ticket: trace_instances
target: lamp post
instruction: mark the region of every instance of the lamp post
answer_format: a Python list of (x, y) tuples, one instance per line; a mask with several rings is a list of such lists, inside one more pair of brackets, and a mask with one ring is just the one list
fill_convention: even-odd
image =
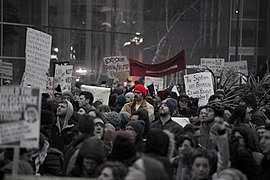
[(239, 36), (239, 15), (240, 11), (239, 13), (240, 5), (240, 0), (237, 0), (237, 8), (235, 12), (236, 14), (237, 19), (236, 30), (236, 39), (235, 54), (235, 61), (236, 61), (240, 60), (238, 58), (238, 50), (239, 42), (238, 44)]

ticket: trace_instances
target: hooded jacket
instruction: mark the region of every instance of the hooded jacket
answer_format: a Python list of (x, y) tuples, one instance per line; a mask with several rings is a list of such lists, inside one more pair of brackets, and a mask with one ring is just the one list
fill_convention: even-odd
[(74, 137), (74, 122), (71, 118), (73, 113), (73, 107), (71, 103), (67, 101), (66, 101), (68, 105), (67, 107), (67, 111), (64, 119), (64, 123), (62, 128), (61, 129), (59, 117), (58, 115), (56, 119), (57, 119), (56, 124), (53, 125), (51, 129), (51, 134), (50, 141), (51, 147), (56, 148), (62, 152), (63, 152), (66, 146), (71, 143), (71, 142)]

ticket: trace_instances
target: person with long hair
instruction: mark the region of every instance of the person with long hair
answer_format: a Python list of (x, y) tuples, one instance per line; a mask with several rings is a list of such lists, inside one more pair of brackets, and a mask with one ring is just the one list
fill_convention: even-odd
[(128, 170), (126, 166), (121, 163), (116, 161), (116, 162), (107, 161), (98, 168), (98, 180), (124, 180), (124, 179), (127, 174)]

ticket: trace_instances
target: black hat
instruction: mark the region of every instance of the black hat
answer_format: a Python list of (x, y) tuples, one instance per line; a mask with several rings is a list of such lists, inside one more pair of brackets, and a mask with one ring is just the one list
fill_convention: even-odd
[(77, 130), (81, 132), (82, 133), (93, 134), (94, 128), (94, 117), (90, 115), (86, 114), (85, 114), (81, 116), (78, 117), (80, 117), (78, 122), (76, 126)]
[(133, 158), (136, 154), (136, 149), (134, 144), (131, 140), (127, 135), (121, 134), (123, 135), (120, 135), (116, 136), (113, 142), (113, 147), (110, 158), (113, 160), (117, 160), (122, 162), (123, 161)]
[(130, 121), (127, 125), (127, 127), (130, 126), (136, 131), (137, 135), (137, 136), (141, 136), (142, 137), (144, 132), (145, 124), (146, 123), (142, 120), (139, 120), (135, 121)]

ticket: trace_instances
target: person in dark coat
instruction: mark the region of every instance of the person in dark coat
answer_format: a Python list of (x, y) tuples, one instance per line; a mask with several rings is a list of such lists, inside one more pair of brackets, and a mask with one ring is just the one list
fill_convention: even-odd
[(155, 121), (150, 125), (150, 129), (155, 128), (163, 130), (167, 130), (174, 134), (175, 137), (179, 137), (182, 133), (183, 132), (183, 128), (177, 123), (171, 119), (171, 116), (174, 111), (175, 111), (176, 107), (172, 99), (168, 98), (164, 100), (163, 100), (161, 104), (159, 109), (160, 119), (156, 121)]
[(230, 155), (231, 167), (239, 170), (246, 174), (248, 179), (251, 180), (257, 180), (259, 175), (260, 170), (260, 166), (259, 165), (254, 158), (252, 152), (252, 144), (251, 144), (246, 130), (242, 127), (236, 127), (232, 132), (232, 134), (230, 146)]
[(260, 176), (261, 180), (269, 180), (270, 178), (270, 125), (268, 125), (265, 127), (265, 131), (260, 142), (264, 156), (264, 157), (261, 163), (261, 169)]
[(80, 148), (76, 162), (75, 167), (71, 170), (71, 175), (77, 177), (86, 177), (95, 178), (97, 177), (97, 173), (96, 171), (98, 167), (99, 166), (104, 163), (106, 157), (105, 156), (104, 146), (103, 141), (96, 137), (90, 137), (84, 142)]
[(65, 148), (69, 145), (74, 137), (75, 133), (74, 130), (75, 122), (72, 120), (73, 108), (72, 104), (68, 101), (61, 101), (57, 109), (56, 118), (56, 124), (53, 125), (51, 129), (51, 133), (49, 142), (51, 146), (51, 147), (56, 148), (62, 152), (63, 152)]
[(84, 141), (90, 137), (93, 136), (94, 128), (94, 117), (91, 116), (87, 114), (83, 114), (81, 118), (77, 124), (75, 128), (78, 132), (78, 136), (75, 137), (70, 144), (65, 150), (64, 155), (65, 164), (64, 165), (64, 170), (65, 174), (69, 174), (75, 165), (75, 161), (76, 161), (79, 150)]

